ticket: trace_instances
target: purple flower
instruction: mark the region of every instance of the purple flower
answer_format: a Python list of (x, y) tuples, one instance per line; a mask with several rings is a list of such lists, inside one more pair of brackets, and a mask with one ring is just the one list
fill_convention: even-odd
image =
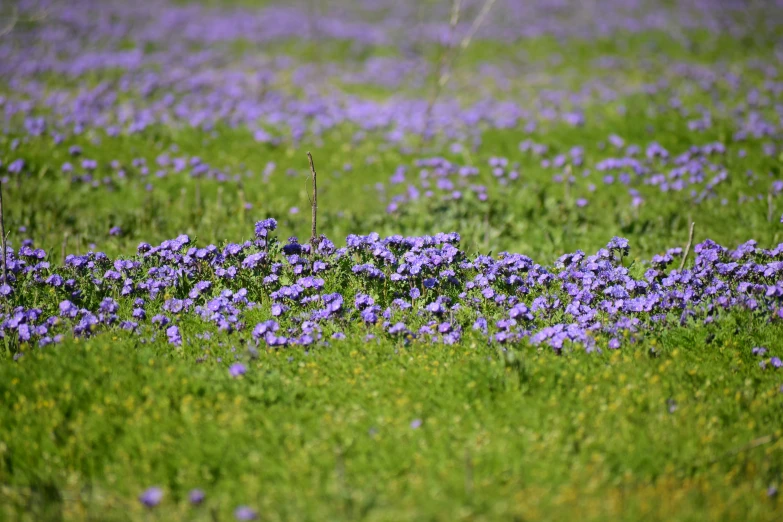
[(229, 369), (229, 373), (231, 377), (235, 378), (239, 377), (243, 375), (248, 371), (245, 365), (241, 363), (236, 363), (231, 365)]
[(441, 314), (445, 312), (445, 310), (441, 303), (437, 302), (432, 302), (434, 303), (430, 303), (424, 308), (428, 311), (434, 314)]
[(46, 280), (46, 284), (56, 287), (58, 287), (62, 286), (63, 282), (64, 282), (62, 277), (57, 274), (51, 274)]
[(194, 489), (189, 492), (189, 499), (190, 503), (194, 505), (198, 505), (202, 503), (205, 498), (205, 494), (203, 490), (199, 489)]
[(77, 316), (78, 311), (78, 307), (76, 307), (71, 301), (65, 300), (59, 303), (59, 307), (60, 311), (60, 315), (67, 317), (73, 318)]
[[(157, 324), (162, 327), (166, 325), (170, 322), (170, 319), (166, 316), (162, 314), (158, 314), (154, 316), (151, 320), (153, 324)], [(61, 310), (62, 308), (62, 303), (61, 305)]]
[(241, 521), (249, 521), (256, 520), (258, 516), (256, 511), (251, 508), (247, 506), (240, 506), (235, 509), (234, 514), (236, 520)]
[(412, 429), (417, 429), (421, 427), (423, 422), (421, 419), (417, 418), (412, 421), (411, 420), (410, 427)]
[(487, 321), (484, 317), (481, 317), (477, 318), (472, 327), (475, 330), (479, 330), (485, 333), (486, 333), (487, 329)]
[(265, 239), (267, 236), (269, 231), (274, 231), (277, 227), (277, 221), (272, 218), (268, 218), (268, 219), (260, 221), (255, 224), (255, 234), (257, 238), (261, 239)]
[(160, 503), (162, 499), (164, 494), (162, 489), (158, 487), (150, 487), (143, 492), (139, 497), (139, 501), (145, 506), (149, 508), (156, 507)]
[(752, 355), (759, 356), (763, 356), (767, 351), (768, 350), (764, 347), (755, 347), (751, 350)]
[(120, 307), (117, 302), (111, 298), (107, 297), (100, 303), (99, 308), (99, 312), (107, 314), (116, 313)]
[(21, 172), (25, 165), (25, 161), (21, 159), (17, 159), (12, 162), (8, 164), (6, 168), (9, 173), (17, 173), (17, 174)]
[(771, 359), (770, 357), (770, 363), (775, 369), (783, 367), (783, 362), (780, 358), (776, 357), (772, 357)]
[(430, 289), (435, 288), (436, 285), (437, 287), (437, 279), (433, 278), (425, 278), (423, 282), (423, 286), (426, 288)]
[(362, 310), (367, 307), (369, 307), (375, 304), (374, 300), (371, 296), (364, 294), (358, 294), (355, 298), (355, 306), (358, 310)]
[(181, 346), (182, 340), (179, 329), (176, 325), (171, 325), (173, 326), (168, 327), (166, 331), (169, 343), (175, 346)]

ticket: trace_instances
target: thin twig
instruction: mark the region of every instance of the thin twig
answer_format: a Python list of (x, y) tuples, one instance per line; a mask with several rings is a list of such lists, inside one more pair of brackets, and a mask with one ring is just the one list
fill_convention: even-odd
[(467, 35), (463, 39), (461, 43), (461, 49), (464, 50), (469, 46), (473, 37), (480, 27), (494, 4), (496, 0), (486, 0), (479, 14), (474, 21)]
[(683, 270), (686, 260), (690, 252), (691, 246), (692, 246), (695, 222), (691, 222), (688, 240), (684, 254), (679, 267), (680, 272)]
[(10, 22), (0, 30), (0, 38), (12, 32), (18, 23), (34, 23), (43, 21), (47, 18), (49, 13), (47, 8), (41, 9), (38, 13), (27, 18), (20, 18), (18, 8), (14, 5), (11, 11)]
[(2, 182), (0, 182), (0, 235), (2, 238), (2, 271), (3, 283), (7, 285), (7, 264), (6, 259), (7, 253), (6, 232), (5, 234), (4, 215), (3, 203), (2, 190)]
[(450, 21), (450, 28), (452, 32), (455, 29), (459, 21), (460, 14), (461, 8), (461, 0), (455, 0), (452, 6), (451, 16)]
[(338, 491), (341, 501), (341, 507), (345, 512), (349, 507), (349, 498), (346, 477), (344, 449), (339, 447), (335, 451), (335, 475)]
[(766, 436), (759, 437), (742, 446), (733, 449), (714, 459), (710, 462), (711, 464), (716, 462), (722, 458), (733, 456), (746, 451), (757, 448), (757, 447), (768, 444), (778, 439), (772, 435), (764, 435)]
[(61, 262), (64, 266), (65, 264), (65, 260), (66, 256), (68, 239), (69, 235), (68, 231), (63, 232), (63, 240), (61, 250)]
[(445, 84), (450, 73), (445, 67), (451, 63), (452, 45), (457, 26), (459, 23), (462, 1), (460, 0), (454, 0), (450, 20), (449, 28), (448, 47), (447, 51), (442, 54), (439, 67), (438, 88), (442, 87)]
[(466, 448), (465, 453), (465, 482), (464, 486), (466, 498), (472, 496), (473, 486), (473, 464), (470, 452), (470, 450)]
[(425, 143), (428, 139), (428, 133), (433, 110), (439, 96), (442, 90), (447, 84), (451, 77), (451, 71), (459, 55), (468, 48), (475, 34), (478, 30), (494, 4), (496, 0), (486, 0), (476, 18), (473, 22), (467, 34), (462, 39), (458, 48), (454, 48), (451, 43), (456, 27), (459, 22), (462, 0), (453, 0), (450, 22), (450, 33), (447, 52), (442, 54), (438, 69), (438, 78), (427, 106), (425, 113), (423, 136)]
[(308, 150), (307, 155), (312, 177), (312, 189), (311, 212), (311, 236), (310, 241), (313, 255), (315, 255), (315, 250), (317, 238), (317, 175), (312, 156)]
[(489, 235), (490, 231), (489, 218), (489, 214), (488, 210), (485, 214), (484, 219), (484, 248), (487, 249), (489, 248)]
[(468, 32), (462, 39), (458, 48), (450, 53), (449, 60), (445, 69), (441, 74), (438, 82), (441, 87), (444, 87), (450, 78), (451, 71), (456, 61), (463, 52), (468, 48), (471, 43), (473, 38), (496, 1), (497, 0), (485, 0), (480, 12), (474, 20)]
[(713, 465), (724, 459), (752, 450), (761, 446), (775, 442), (781, 438), (770, 434), (756, 438), (741, 446), (734, 448), (711, 459), (695, 463), (690, 468), (690, 469)]
[(425, 143), (428, 138), (428, 134), (430, 122), (435, 103), (440, 93), (441, 89), (445, 84), (449, 75), (446, 71), (447, 63), (450, 63), (449, 56), (450, 58), (452, 43), (457, 26), (459, 22), (462, 0), (454, 0), (452, 6), (450, 19), (449, 34), (447, 43), (448, 49), (444, 50), (442, 48), (438, 62), (437, 77), (437, 81), (433, 87), (433, 91), (425, 111), (423, 135)]
[(4, 36), (12, 31), (16, 25), (19, 19), (18, 14), (18, 10), (16, 6), (12, 6), (12, 13), (10, 18), (10, 22), (4, 27), (0, 31), (0, 37)]
[(335, 451), (336, 460), (335, 461), (335, 473), (338, 483), (341, 492), (344, 492), (346, 480), (345, 479), (345, 467), (344, 454), (342, 448), (337, 448)]
[(180, 191), (181, 198), (180, 199), (180, 208), (184, 213), (187, 203), (186, 204), (187, 199), (187, 189), (183, 186)]
[(767, 221), (771, 223), (773, 219), (774, 215), (773, 194), (771, 190), (767, 195)]
[(195, 184), (195, 193), (194, 198), (195, 196), (196, 209), (199, 215), (201, 214), (201, 206), (202, 202), (201, 191), (201, 186), (200, 177), (196, 177)]

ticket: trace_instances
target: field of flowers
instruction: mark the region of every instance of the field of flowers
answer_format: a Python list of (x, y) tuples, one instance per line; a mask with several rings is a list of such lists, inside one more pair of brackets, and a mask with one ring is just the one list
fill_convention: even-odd
[[(445, 0), (252, 1), (248, 0), (16, 0), (0, 3), (0, 201), (7, 244), (0, 282), (0, 521), (458, 520), (783, 520), (783, 291), (783, 3), (733, 0)], [(311, 238), (311, 203), (317, 193), (318, 230)], [(313, 155), (319, 186), (314, 194), (307, 152)]]

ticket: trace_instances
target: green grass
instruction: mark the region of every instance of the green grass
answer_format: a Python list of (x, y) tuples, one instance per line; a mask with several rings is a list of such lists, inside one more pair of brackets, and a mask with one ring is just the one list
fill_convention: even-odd
[[(120, 330), (39, 350), (28, 347), (17, 362), (7, 342), (0, 351), (0, 520), (92, 520), (109, 521), (230, 520), (237, 504), (253, 505), (265, 521), (542, 520), (781, 520), (783, 505), (766, 490), (783, 484), (783, 373), (760, 369), (751, 347), (766, 346), (778, 356), (783, 349), (780, 325), (735, 312), (711, 326), (695, 325), (653, 333), (633, 346), (597, 355), (568, 350), (561, 356), (523, 344), (500, 353), (470, 335), (456, 347), (365, 341), (358, 326), (344, 342), (304, 352), (301, 348), (263, 351), (254, 358), (228, 334), (175, 350), (163, 340), (144, 343)], [(761, 154), (763, 139), (731, 144), (733, 122), (726, 112), (715, 110), (713, 129), (699, 135), (687, 131), (687, 119), (646, 109), (668, 101), (668, 93), (648, 96), (636, 93), (589, 105), (584, 128), (551, 122), (530, 136), (519, 130), (483, 130), (481, 146), (466, 155), (448, 153), (449, 141), (441, 136), (422, 146), (424, 152), (482, 168), (478, 181), (489, 186), (490, 202), (420, 202), (392, 216), (374, 185), (384, 183), (385, 198), (399, 189), (387, 184), (397, 165), (410, 165), (417, 156), (387, 147), (380, 132), (354, 145), (354, 129), (340, 127), (299, 144), (259, 145), (247, 130), (218, 127), (214, 133), (157, 126), (133, 136), (82, 135), (54, 148), (50, 138), (24, 140), (12, 151), (15, 132), (0, 136), (0, 162), (25, 158), (31, 175), (4, 185), (5, 222), (12, 246), (31, 236), (59, 264), (63, 254), (86, 252), (92, 244), (110, 255), (130, 255), (141, 240), (156, 243), (183, 233), (217, 244), (249, 238), (254, 221), (272, 215), (280, 221), (279, 237), (309, 236), (307, 150), (313, 151), (319, 175), (319, 231), (339, 242), (349, 233), (414, 234), (459, 231), (468, 252), (519, 251), (544, 264), (578, 247), (592, 253), (615, 235), (629, 238), (637, 261), (686, 242), (689, 222), (696, 221), (696, 241), (710, 238), (730, 247), (752, 238), (765, 248), (781, 242), (780, 199), (738, 203), (738, 196), (766, 195), (779, 172), (781, 157)], [(572, 89), (605, 73), (588, 65), (603, 55), (658, 57), (653, 67), (607, 72), (604, 81), (640, 85), (658, 80), (668, 59), (739, 67), (750, 57), (772, 60), (773, 47), (761, 38), (739, 42), (692, 33), (695, 51), (658, 33), (592, 42), (539, 40), (502, 47), (477, 41), (461, 59), (450, 92), (472, 102), (475, 68), (483, 62), (511, 62), (537, 74), (513, 76), (508, 98), (529, 101), (543, 88)], [(640, 146), (655, 140), (675, 153), (716, 140), (729, 142), (726, 166), (731, 176), (712, 199), (695, 206), (686, 192), (663, 194), (645, 189), (645, 204), (634, 212), (626, 187), (604, 187), (599, 172), (581, 178), (567, 192), (536, 159), (518, 152), (518, 143), (528, 137), (561, 153), (582, 144), (589, 169), (608, 153), (598, 147), (613, 132)], [(171, 146), (232, 174), (255, 173), (237, 182), (196, 181), (184, 173), (156, 179), (154, 159)], [(60, 170), (69, 146), (79, 144), (100, 166), (95, 177), (101, 179), (113, 159), (127, 166), (128, 178), (114, 181), (111, 190), (72, 183)], [(394, 49), (355, 49), (341, 41), (327, 45), (279, 43), (264, 52), (289, 54), (303, 63), (346, 60), (357, 66), (372, 55), (394, 55)], [(509, 187), (497, 186), (485, 165), (493, 155), (520, 162), (521, 181)], [(136, 497), (150, 485), (160, 485), (166, 493), (160, 508), (145, 511)], [(227, 367), (239, 355), (251, 368), (243, 378), (230, 379)], [(376, 99), (387, 95), (378, 85), (350, 87), (359, 96)], [(189, 507), (186, 493), (199, 486), (208, 496), (201, 507)], [(716, 97), (734, 104), (743, 96), (718, 85)], [(145, 157), (152, 173), (143, 179), (129, 162)], [(708, 94), (683, 90), (683, 98), (691, 107)], [(228, 46), (237, 55), (255, 52), (246, 41)], [(261, 174), (268, 161), (277, 165), (267, 182)], [(757, 71), (747, 71), (744, 82), (761, 83)], [(550, 67), (546, 61), (556, 52), (565, 60)], [(759, 175), (752, 187), (744, 175), (748, 169)], [(113, 225), (124, 229), (120, 238), (107, 235)], [(578, 196), (590, 199), (585, 209), (574, 205)], [(67, 86), (48, 76), (49, 87)], [(107, 70), (89, 82), (117, 74)]]
[[(31, 352), (18, 363), (0, 366), (0, 396), (8, 406), (0, 414), (3, 515), (41, 521), (41, 506), (61, 512), (66, 519), (97, 518), (103, 520), (209, 520), (213, 509), (222, 521), (237, 504), (252, 503), (266, 520), (553, 519), (737, 520), (773, 520), (780, 512), (775, 500), (763, 498), (767, 486), (780, 480), (780, 374), (760, 371), (748, 348), (760, 344), (781, 349), (777, 328), (737, 315), (717, 327), (680, 328), (631, 349), (604, 355), (575, 352), (559, 357), (522, 346), (500, 357), (479, 342), (468, 340), (459, 347), (350, 343), (304, 353), (300, 350), (261, 352), (244, 378), (230, 379), (224, 362), (195, 363), (202, 348), (191, 346), (178, 350), (105, 335), (88, 342), (70, 342), (56, 349)], [(150, 483), (162, 486), (167, 494), (161, 508), (146, 515), (133, 498)], [(199, 508), (187, 507), (187, 491), (197, 485), (207, 490), (207, 502)], [(207, 351), (228, 361), (234, 357), (229, 347), (212, 344)], [(750, 448), (762, 433), (771, 435), (775, 442)], [(40, 496), (56, 490), (57, 497), (44, 505)], [(410, 428), (414, 418), (424, 421), (419, 429)]]

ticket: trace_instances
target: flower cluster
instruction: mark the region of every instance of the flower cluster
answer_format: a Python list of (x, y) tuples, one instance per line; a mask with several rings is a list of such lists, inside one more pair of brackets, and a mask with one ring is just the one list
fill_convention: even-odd
[[(525, 342), (559, 351), (572, 344), (589, 350), (615, 349), (665, 325), (717, 321), (726, 310), (747, 310), (773, 320), (783, 319), (783, 244), (769, 250), (750, 240), (732, 251), (709, 240), (695, 246), (694, 266), (681, 270), (670, 267), (683, 253), (679, 247), (653, 257), (643, 268), (625, 266), (631, 245), (624, 238), (615, 238), (592, 256), (580, 251), (560, 256), (552, 266), (544, 266), (519, 253), (467, 256), (459, 247), (460, 237), (455, 232), (416, 237), (347, 236), (345, 248), (337, 248), (324, 236), (317, 241), (315, 251), (291, 238), (282, 246), (272, 234), (277, 222), (272, 219), (257, 222), (253, 241), (199, 247), (183, 235), (154, 247), (142, 242), (134, 259), (110, 259), (100, 252), (68, 257), (62, 267), (51, 267), (44, 251), (27, 246), (6, 252), (9, 278), (3, 292), (16, 307), (1, 315), (0, 334), (22, 347), (60, 342), (66, 336), (87, 337), (103, 330), (125, 330), (148, 339), (163, 335), (174, 348), (217, 331), (251, 343), (274, 347), (321, 345), (341, 339), (350, 333), (405, 342), (458, 344), (467, 334), (500, 345)], [(247, 368), (235, 364), (230, 374), (238, 378)], [(253, 327), (245, 327), (249, 317), (257, 319)], [(36, 297), (47, 293), (57, 297), (41, 300)]]

